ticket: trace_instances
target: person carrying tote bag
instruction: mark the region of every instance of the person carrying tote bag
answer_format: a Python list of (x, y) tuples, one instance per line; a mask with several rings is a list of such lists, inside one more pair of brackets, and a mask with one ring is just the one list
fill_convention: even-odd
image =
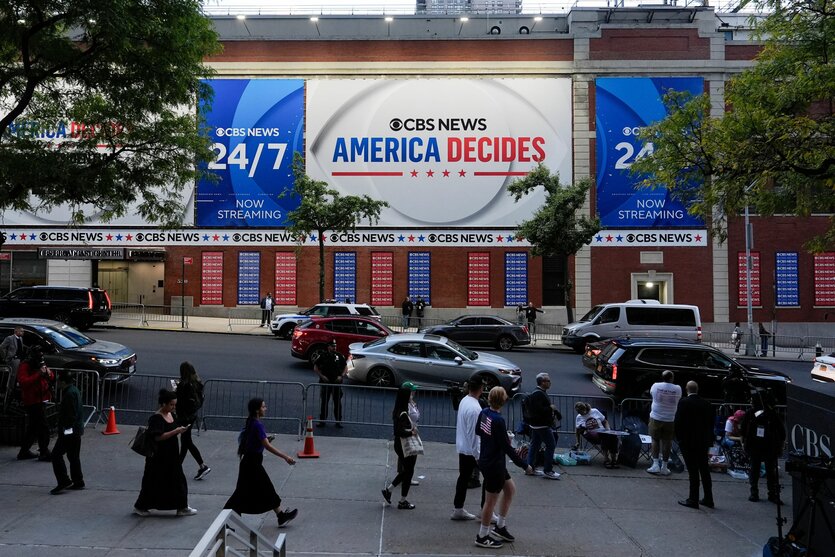
[(418, 454), (423, 454), (423, 446), (418, 433), (417, 428), (409, 416), (409, 405), (413, 392), (417, 390), (418, 386), (409, 381), (403, 383), (398, 390), (392, 415), (394, 430), (394, 450), (398, 457), (398, 473), (389, 485), (381, 491), (387, 504), (391, 504), (392, 491), (396, 486), (401, 485), (401, 497), (398, 503), (398, 509), (409, 510), (416, 508), (407, 499), (414, 472)]

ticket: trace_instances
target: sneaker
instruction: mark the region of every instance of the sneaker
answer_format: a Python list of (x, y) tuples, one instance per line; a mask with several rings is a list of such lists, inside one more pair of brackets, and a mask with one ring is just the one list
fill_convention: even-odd
[(283, 528), (290, 522), (295, 519), (298, 513), (298, 509), (294, 509), (285, 512), (283, 511), (278, 513), (278, 517), (277, 520), (279, 528)]
[(658, 473), (659, 475), (663, 476), (667, 476), (671, 475), (671, 471), (668, 467), (666, 463), (663, 463)]
[(410, 483), (411, 486), (418, 486), (420, 485), (420, 481), (416, 480), (411, 480)]
[[(498, 519), (498, 515), (494, 512), (491, 519), (491, 525), (493, 525), (497, 524)], [(477, 515), (477, 519), (480, 521), (482, 516), (481, 512)]]
[(398, 504), (397, 508), (403, 510), (410, 510), (415, 509), (415, 505), (410, 503), (406, 500), (401, 500)]
[(50, 494), (55, 495), (68, 488), (73, 485), (71, 481), (67, 480), (65, 481), (59, 482), (57, 486), (51, 490), (50, 489)]
[(654, 461), (651, 467), (647, 469), (646, 470), (647, 473), (654, 474), (659, 474), (661, 470), (661, 466), (659, 465), (658, 461)]
[(81, 481), (79, 482), (73, 482), (68, 488), (68, 489), (73, 490), (81, 490), (85, 489), (85, 482)]
[(551, 472), (544, 473), (544, 477), (547, 479), (555, 480), (559, 480), (561, 476), (562, 475), (554, 471), (549, 471)]
[(133, 511), (134, 513), (135, 514), (139, 516), (144, 517), (150, 516), (151, 513), (147, 510), (139, 509), (141, 508), (134, 507)]
[(197, 514), (197, 510), (189, 506), (186, 507), (182, 509), (178, 509), (176, 513), (177, 516), (190, 516), (195, 515)]
[(543, 476), (546, 474), (540, 469), (533, 469), (533, 470), (529, 475), (526, 471), (526, 475), (533, 476)]
[(197, 475), (193, 478), (196, 480), (201, 480), (205, 478), (211, 471), (212, 469), (208, 466), (204, 464), (198, 469)]
[(391, 498), (392, 494), (390, 490), (386, 488), (381, 491), (384, 498), (387, 504), (391, 505)]
[(503, 543), (499, 541), (492, 538), (488, 534), (488, 536), (481, 537), (477, 536), (475, 541), (475, 545), (479, 547), (491, 549), (497, 549), (502, 547)]
[(496, 527), (491, 531), (491, 535), (498, 538), (511, 543), (515, 541), (515, 537), (509, 533), (506, 527)]
[(477, 515), (470, 513), (463, 508), (459, 509), (454, 509), (451, 516), (451, 520), (461, 521), (470, 520), (475, 520)]

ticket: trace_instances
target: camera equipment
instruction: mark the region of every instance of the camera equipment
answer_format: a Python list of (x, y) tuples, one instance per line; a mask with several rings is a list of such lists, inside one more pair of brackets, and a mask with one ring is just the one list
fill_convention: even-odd
[(791, 472), (798, 473), (808, 478), (825, 479), (835, 479), (835, 462), (831, 458), (821, 457), (811, 457), (797, 451), (793, 451), (789, 453), (785, 468), (787, 472)]

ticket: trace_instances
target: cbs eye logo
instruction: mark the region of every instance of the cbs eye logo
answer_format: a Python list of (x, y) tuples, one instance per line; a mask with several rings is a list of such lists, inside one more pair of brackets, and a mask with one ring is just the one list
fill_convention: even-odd
[(403, 122), (399, 118), (395, 118), (390, 121), (389, 126), (392, 131), (400, 131), (403, 127)]

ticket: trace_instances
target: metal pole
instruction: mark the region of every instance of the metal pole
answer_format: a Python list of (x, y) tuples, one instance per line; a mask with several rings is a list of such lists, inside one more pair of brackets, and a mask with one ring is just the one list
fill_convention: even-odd
[(186, 328), (185, 325), (184, 298), (185, 294), (185, 257), (183, 257), (181, 261), (181, 328)]
[(746, 343), (745, 356), (751, 356), (755, 354), (754, 339), (753, 319), (751, 274), (752, 270), (752, 259), (751, 254), (752, 234), (751, 225), (749, 217), (749, 205), (746, 203), (744, 214), (745, 238), (746, 262), (746, 295), (747, 317), (748, 337)]

